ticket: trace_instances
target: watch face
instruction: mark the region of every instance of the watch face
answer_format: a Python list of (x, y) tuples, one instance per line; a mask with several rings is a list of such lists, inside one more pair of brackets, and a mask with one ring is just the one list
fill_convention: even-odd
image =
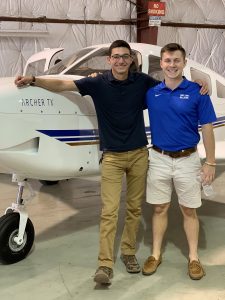
[(32, 80), (30, 84), (31, 86), (35, 85), (36, 78), (34, 77), (36, 76), (32, 76)]

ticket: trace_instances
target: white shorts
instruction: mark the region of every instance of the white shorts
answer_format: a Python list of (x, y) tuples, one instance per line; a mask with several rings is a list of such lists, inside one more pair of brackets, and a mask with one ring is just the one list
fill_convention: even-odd
[(148, 172), (147, 179), (146, 202), (153, 204), (163, 204), (167, 203), (171, 201), (171, 196), (174, 185), (178, 197), (178, 201), (182, 206), (190, 208), (196, 208), (201, 206), (201, 184), (198, 179), (200, 173), (201, 165), (199, 157), (198, 152), (193, 152), (190, 156), (179, 158), (172, 158), (167, 155), (159, 153), (151, 148), (149, 152), (149, 168)]

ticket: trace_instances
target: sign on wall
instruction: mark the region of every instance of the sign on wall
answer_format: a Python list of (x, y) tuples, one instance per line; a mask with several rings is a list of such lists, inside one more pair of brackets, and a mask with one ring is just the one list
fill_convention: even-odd
[(148, 8), (149, 22), (149, 26), (160, 26), (161, 24), (161, 16), (165, 16), (165, 2), (151, 1), (152, 2), (148, 2)]

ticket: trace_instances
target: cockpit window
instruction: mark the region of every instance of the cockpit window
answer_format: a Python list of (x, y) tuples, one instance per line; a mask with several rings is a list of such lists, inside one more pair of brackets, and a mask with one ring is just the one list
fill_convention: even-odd
[(47, 70), (44, 74), (47, 75), (54, 75), (59, 74), (62, 72), (71, 65), (78, 60), (83, 56), (94, 50), (94, 48), (87, 48), (79, 51), (74, 54), (71, 55), (64, 59), (63, 60)]
[(42, 75), (44, 72), (45, 64), (46, 60), (44, 59), (40, 59), (42, 60), (38, 60), (29, 64), (27, 68), (25, 76), (26, 75), (36, 75), (34, 76)]
[[(64, 74), (67, 74), (72, 75), (87, 76), (93, 73), (102, 73), (107, 70), (110, 70), (111, 68), (107, 61), (108, 53), (108, 48), (103, 48), (95, 52), (91, 55), (87, 57), (79, 63), (75, 65)], [(141, 55), (138, 51), (133, 51), (133, 57), (134, 59), (130, 69), (132, 71), (140, 71), (141, 69)]]
[(142, 70), (142, 58), (141, 53), (135, 50), (132, 50), (133, 62), (131, 66), (130, 67), (130, 71), (134, 71), (141, 72)]
[(93, 73), (102, 73), (105, 71), (110, 69), (110, 65), (107, 63), (108, 49), (109, 48), (104, 48), (95, 52), (91, 55), (82, 60), (80, 63), (76, 64), (65, 73), (66, 74), (72, 75), (87, 76)]
[(152, 77), (160, 81), (161, 81), (165, 78), (164, 77), (162, 70), (160, 66), (160, 57), (152, 55), (149, 55), (149, 65), (148, 74)]
[[(102, 73), (107, 70), (110, 70), (111, 68), (107, 61), (108, 53), (108, 48), (102, 48), (88, 56), (82, 60), (77, 64), (76, 61), (96, 48), (92, 48), (84, 49), (64, 59), (60, 62), (55, 65), (44, 73), (48, 75), (53, 75), (62, 73), (65, 69), (69, 68), (65, 73), (66, 75), (70, 75), (87, 76), (93, 73)], [(141, 54), (137, 51), (133, 51), (133, 56), (134, 60), (131, 66), (131, 71), (141, 71)], [(69, 66), (73, 66), (70, 69)]]

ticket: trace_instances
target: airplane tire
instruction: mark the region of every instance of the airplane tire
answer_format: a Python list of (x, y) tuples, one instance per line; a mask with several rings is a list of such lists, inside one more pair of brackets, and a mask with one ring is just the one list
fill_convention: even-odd
[(34, 241), (34, 228), (32, 223), (30, 219), (27, 220), (27, 222), (24, 236), (24, 240), (22, 245), (17, 245), (13, 239), (18, 235), (19, 223), (19, 213), (8, 213), (0, 218), (0, 259), (3, 263), (10, 264), (15, 263), (23, 259), (27, 256), (31, 249)]

